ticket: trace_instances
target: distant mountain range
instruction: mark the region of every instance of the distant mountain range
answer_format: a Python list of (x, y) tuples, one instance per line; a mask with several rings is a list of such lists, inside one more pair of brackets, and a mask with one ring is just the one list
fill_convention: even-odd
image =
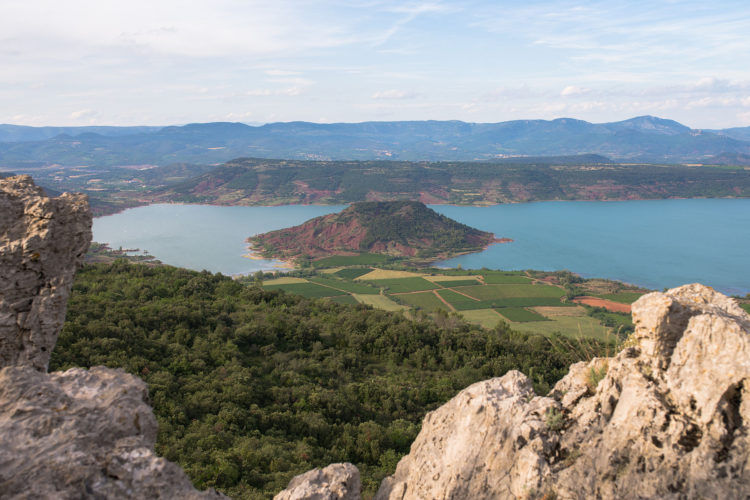
[(522, 156), (545, 156), (591, 154), (603, 155), (618, 161), (662, 163), (729, 161), (750, 155), (750, 127), (715, 130), (695, 130), (674, 121), (650, 116), (644, 116), (618, 122), (596, 124), (568, 118), (552, 120), (519, 120), (496, 123), (469, 123), (458, 121), (408, 121), (319, 124), (304, 122), (275, 123), (258, 126), (223, 122), (161, 127), (26, 127), (0, 124), (0, 166), (12, 168), (54, 164), (67, 165), (163, 165), (178, 162), (216, 164), (240, 157), (332, 160), (486, 160)]

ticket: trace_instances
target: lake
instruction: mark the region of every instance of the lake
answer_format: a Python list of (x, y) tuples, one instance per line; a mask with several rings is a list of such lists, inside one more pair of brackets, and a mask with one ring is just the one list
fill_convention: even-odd
[[(513, 239), (513, 243), (493, 245), (483, 252), (459, 257), (436, 265), (450, 267), (508, 269), (570, 270), (583, 276), (615, 279), (655, 289), (698, 281), (727, 293), (744, 295), (750, 291), (750, 199), (696, 199), (607, 202), (542, 202), (481, 207), (431, 206), (437, 211), (463, 223)], [(161, 204), (131, 209), (115, 215), (94, 219), (94, 240), (108, 243), (114, 248), (139, 248), (172, 265), (227, 274), (244, 274), (275, 269), (279, 262), (244, 258), (247, 252), (245, 240), (250, 235), (299, 224), (310, 218), (339, 211), (343, 206), (230, 207)]]

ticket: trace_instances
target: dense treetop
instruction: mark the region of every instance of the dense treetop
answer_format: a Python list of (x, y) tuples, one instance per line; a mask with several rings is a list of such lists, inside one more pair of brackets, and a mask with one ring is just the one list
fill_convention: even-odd
[(363, 306), (348, 306), (249, 287), (219, 274), (201, 273), (164, 266), (151, 267), (120, 262), (87, 266), (78, 273), (69, 305), (67, 319), (51, 361), (51, 370), (98, 365), (123, 368), (146, 379), (160, 427), (157, 452), (183, 466), (199, 488), (212, 486), (237, 498), (267, 498), (284, 488), (291, 477), (316, 466), (350, 460), (362, 470), (365, 493), (373, 493), (382, 477), (393, 472), (397, 461), (408, 449), (426, 412), (437, 407), (471, 383), (518, 369), (531, 376), (542, 393), (566, 372), (569, 364), (597, 350), (577, 348), (567, 340), (515, 333), (502, 324), (490, 332), (466, 324), (454, 317), (440, 315), (436, 321), (424, 317), (413, 320)]

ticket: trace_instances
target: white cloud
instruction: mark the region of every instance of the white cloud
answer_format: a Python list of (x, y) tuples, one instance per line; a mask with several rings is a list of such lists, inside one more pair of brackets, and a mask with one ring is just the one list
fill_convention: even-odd
[(566, 86), (559, 94), (564, 97), (579, 96), (585, 95), (591, 92), (591, 89), (575, 86)]
[(89, 119), (95, 117), (97, 113), (90, 109), (83, 109), (70, 113), (70, 118), (74, 120), (80, 120)]
[(256, 97), (265, 96), (298, 96), (303, 94), (304, 90), (299, 87), (289, 87), (291, 88), (275, 89), (270, 89), (266, 88), (262, 89), (251, 89), (246, 91), (243, 95)]
[(407, 99), (412, 99), (417, 97), (418, 95), (416, 92), (392, 89), (391, 90), (377, 91), (372, 95), (372, 99), (394, 100)]

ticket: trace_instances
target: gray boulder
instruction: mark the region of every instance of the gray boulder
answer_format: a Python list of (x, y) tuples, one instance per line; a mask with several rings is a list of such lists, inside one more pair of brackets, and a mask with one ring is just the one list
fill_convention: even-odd
[(331, 464), (323, 469), (314, 469), (293, 478), (289, 483), (286, 489), (275, 496), (273, 500), (359, 500), (361, 487), (359, 470), (350, 463)]

